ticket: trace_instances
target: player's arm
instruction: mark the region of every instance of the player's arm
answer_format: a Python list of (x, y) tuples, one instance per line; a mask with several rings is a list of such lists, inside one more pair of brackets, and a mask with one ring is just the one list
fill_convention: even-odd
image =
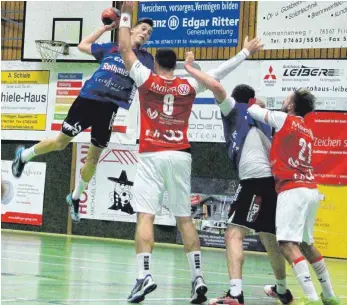
[(274, 128), (277, 132), (278, 131), (282, 128), (287, 117), (287, 114), (283, 112), (279, 111), (272, 111), (265, 108), (265, 104), (262, 102), (257, 100), (252, 106), (248, 108), (248, 112), (251, 116), (254, 119), (260, 121), (269, 125)]
[[(194, 86), (202, 89), (196, 89), (197, 93), (201, 92), (207, 88), (213, 93), (217, 103), (219, 106), (224, 116), (227, 116), (235, 106), (235, 101), (232, 97), (228, 97), (226, 92), (222, 85), (216, 80), (208, 74), (197, 69), (193, 67), (194, 60), (194, 56), (192, 52), (187, 52), (184, 66), (186, 70), (194, 79), (198, 83)], [(194, 87), (192, 80), (188, 79), (191, 85)]]
[(215, 69), (211, 70), (206, 73), (208, 73), (214, 78), (217, 80), (221, 80), (224, 78), (231, 72), (241, 64), (246, 58), (262, 49), (263, 49), (264, 45), (259, 38), (255, 38), (250, 41), (248, 41), (248, 36), (247, 36), (244, 41), (243, 49), (236, 55), (230, 59), (224, 62), (218, 67)]
[(187, 52), (184, 67), (186, 71), (200, 83), (202, 84), (213, 93), (217, 103), (220, 103), (225, 100), (225, 99), (227, 95), (225, 90), (219, 82), (212, 77), (206, 73), (199, 70), (193, 67), (194, 59), (194, 54), (191, 52)]
[(131, 16), (134, 6), (135, 2), (129, 1), (124, 1), (121, 10), (121, 16), (119, 32), (119, 51), (124, 61), (124, 64), (127, 70), (130, 71), (135, 62), (138, 60), (135, 54), (132, 49), (130, 28), (131, 30)]
[(114, 30), (117, 26), (117, 24), (118, 23), (114, 22), (113, 23), (109, 25), (105, 25), (101, 27), (92, 33), (90, 34), (81, 41), (78, 46), (79, 51), (80, 51), (87, 54), (92, 55), (92, 46), (96, 41), (96, 40), (100, 38), (101, 35), (108, 31)]

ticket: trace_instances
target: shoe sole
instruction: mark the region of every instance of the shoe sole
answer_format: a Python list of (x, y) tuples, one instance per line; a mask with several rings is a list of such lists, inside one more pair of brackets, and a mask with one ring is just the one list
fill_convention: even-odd
[(143, 294), (134, 298), (135, 299), (129, 300), (128, 301), (128, 302), (133, 303), (138, 303), (142, 302), (145, 298), (146, 295), (152, 292), (157, 288), (157, 284), (154, 283), (154, 284), (150, 286), (145, 289)]
[(200, 286), (196, 291), (197, 297), (193, 300), (190, 301), (191, 304), (199, 304), (203, 303), (207, 301), (207, 297), (204, 295), (206, 294), (208, 290), (207, 286)]

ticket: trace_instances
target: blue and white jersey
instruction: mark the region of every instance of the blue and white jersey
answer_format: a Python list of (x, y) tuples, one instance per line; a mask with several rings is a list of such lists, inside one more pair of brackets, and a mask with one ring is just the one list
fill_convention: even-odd
[[(110, 43), (100, 44), (93, 43), (91, 47), (92, 55), (99, 61), (100, 66), (90, 79), (86, 81), (80, 92), (80, 96), (89, 99), (96, 100), (102, 102), (112, 102), (123, 108), (128, 109), (134, 97), (137, 88), (133, 80), (129, 77), (129, 73), (125, 67), (124, 62), (118, 50), (118, 44), (111, 42)], [(138, 48), (133, 50), (140, 62), (149, 69), (154, 70), (154, 61), (153, 56), (144, 49)]]

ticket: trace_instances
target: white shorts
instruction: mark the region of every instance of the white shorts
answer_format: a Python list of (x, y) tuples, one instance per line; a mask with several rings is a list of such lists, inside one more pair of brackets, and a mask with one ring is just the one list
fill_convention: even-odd
[(162, 204), (164, 191), (168, 191), (168, 197), (169, 201), (168, 208), (174, 216), (181, 217), (186, 217), (191, 216), (191, 163), (192, 161), (190, 153), (178, 151), (165, 151), (163, 152), (145, 153), (139, 154), (139, 162), (134, 182), (133, 193), (134, 211), (139, 212), (146, 213), (155, 215), (160, 209)]
[(276, 236), (278, 241), (288, 241), (301, 243), (303, 241), (310, 245), (313, 244), (314, 240), (313, 236), (315, 219), (320, 200), (318, 189), (303, 188), (296, 188), (281, 192), (278, 196), (277, 202), (276, 221)]

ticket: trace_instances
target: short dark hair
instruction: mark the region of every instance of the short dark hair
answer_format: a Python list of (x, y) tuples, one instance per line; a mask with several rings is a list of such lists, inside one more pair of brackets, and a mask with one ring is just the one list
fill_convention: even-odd
[(303, 117), (308, 113), (314, 111), (316, 98), (315, 97), (310, 91), (303, 88), (300, 88), (294, 91), (294, 95), (292, 96), (292, 100), (294, 107), (295, 114), (299, 116)]
[(140, 19), (136, 22), (135, 27), (143, 23), (145, 23), (151, 26), (152, 28), (153, 26), (153, 20), (150, 18), (142, 18)]
[(171, 49), (158, 49), (155, 55), (155, 60), (161, 68), (163, 68), (167, 70), (172, 70), (176, 68), (176, 64), (177, 58), (176, 53)]
[(231, 95), (235, 100), (236, 102), (241, 103), (248, 103), (249, 99), (254, 98), (255, 96), (255, 90), (250, 86), (246, 84), (240, 84), (234, 88)]

